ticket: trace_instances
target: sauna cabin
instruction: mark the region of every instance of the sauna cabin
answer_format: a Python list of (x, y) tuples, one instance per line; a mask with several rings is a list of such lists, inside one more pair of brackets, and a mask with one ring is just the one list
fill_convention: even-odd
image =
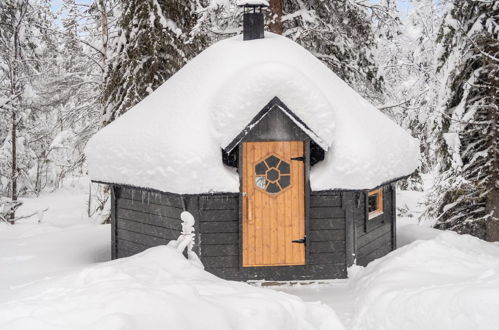
[(111, 185), (111, 241), (113, 258), (127, 257), (177, 238), (181, 231), (180, 213), (186, 209), (195, 217), (195, 251), (208, 271), (222, 278), (233, 280), (261, 280), (278, 281), (346, 278), (348, 267), (354, 264), (364, 265), (396, 249), (396, 182), (412, 173), (419, 164), (419, 144), (409, 134), (363, 98), (313, 55), (290, 39), (264, 31), (261, 9), (245, 7), (243, 34), (216, 43), (198, 55), (150, 95), (92, 137), (85, 149), (92, 181)]

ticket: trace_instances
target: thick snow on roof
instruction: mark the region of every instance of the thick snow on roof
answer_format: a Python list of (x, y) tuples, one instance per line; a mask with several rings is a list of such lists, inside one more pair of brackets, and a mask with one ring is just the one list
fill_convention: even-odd
[(239, 192), (239, 180), (236, 171), (223, 165), (220, 149), (226, 147), (270, 100), (277, 96), (318, 136), (316, 140), (327, 151), (325, 160), (313, 167), (311, 173), (312, 190), (335, 189), (368, 189), (396, 178), (412, 173), (419, 163), (418, 142), (407, 133), (360, 96), (309, 52), (294, 42), (284, 37), (266, 33), (264, 39), (242, 41), (242, 35), (218, 42), (201, 53), (150, 95), (122, 116), (104, 128), (89, 141), (86, 152), (91, 178), (96, 181), (131, 185), (178, 193)]

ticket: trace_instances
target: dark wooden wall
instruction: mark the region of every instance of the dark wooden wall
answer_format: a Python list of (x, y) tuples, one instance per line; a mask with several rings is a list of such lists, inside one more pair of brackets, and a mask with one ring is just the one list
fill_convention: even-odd
[(197, 251), (207, 271), (223, 278), (234, 280), (296, 280), (342, 278), (346, 277), (345, 209), (343, 207), (342, 194), (338, 192), (324, 192), (322, 193), (312, 193), (310, 199), (310, 222), (307, 235), (306, 266), (252, 267), (241, 267), (241, 227), (239, 219), (239, 194), (215, 195), (201, 195), (197, 197), (199, 208), (197, 216), (199, 227), (197, 234)]
[(112, 201), (113, 205), (112, 210), (112, 258), (127, 257), (145, 250), (151, 247), (165, 244), (174, 239), (177, 239), (181, 231), (181, 225), (180, 214), (183, 210), (183, 202), (180, 195), (162, 193), (143, 190), (135, 188), (114, 187)]
[(387, 254), (396, 248), (395, 234), (395, 187), (392, 185), (387, 185), (383, 187), (383, 203), (384, 213), (370, 220), (368, 218), (367, 203), (367, 194), (363, 193), (359, 196), (358, 203), (359, 207), (355, 209), (354, 213), (355, 221), (355, 240), (357, 264), (364, 266), (370, 262)]
[(200, 257), (207, 271), (223, 278), (234, 280), (301, 280), (345, 278), (347, 266), (351, 265), (356, 258), (357, 264), (364, 265), (375, 259), (385, 255), (395, 248), (394, 205), (394, 188), (388, 184), (384, 189), (384, 213), (372, 220), (367, 220), (366, 192), (344, 191), (311, 192), (309, 218), (307, 228), (306, 266), (256, 267), (241, 268), (241, 226), (239, 218), (239, 194), (212, 194), (183, 196), (175, 194), (155, 192), (136, 188), (113, 187), (112, 230), (112, 258), (126, 257), (140, 252), (150, 247), (167, 244), (170, 240), (177, 239), (181, 231), (180, 213), (185, 209), (192, 213), (196, 220), (196, 238), (195, 251)]

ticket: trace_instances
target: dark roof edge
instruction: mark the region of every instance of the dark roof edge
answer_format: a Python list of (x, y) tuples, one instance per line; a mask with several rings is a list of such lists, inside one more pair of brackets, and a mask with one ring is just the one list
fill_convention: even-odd
[(384, 186), (395, 183), (396, 182), (407, 178), (411, 176), (412, 174), (413, 173), (406, 175), (390, 180), (384, 182), (376, 186), (371, 188), (357, 189), (333, 189), (317, 190), (313, 190), (313, 192), (331, 192), (335, 191), (354, 192), (366, 192), (377, 189)]
[[(101, 184), (111, 185), (121, 187), (138, 189), (165, 194), (180, 196), (186, 196), (211, 195), (216, 195), (239, 194), (239, 192), (220, 192), (188, 193), (176, 193), (164, 191), (157, 189), (144, 187), (125, 184), (113, 183), (96, 180), (91, 180), (91, 182)], [(340, 191), (349, 192), (366, 192), (372, 190), (377, 189), (383, 186), (391, 184), (398, 181), (409, 177), (412, 173), (411, 174), (396, 178), (397, 179), (390, 180), (372, 188), (358, 189), (336, 189), (314, 190), (310, 192), (329, 192), (333, 191), (342, 192)]]
[(287, 115), (294, 121), (300, 125), (308, 131), (314, 134), (315, 138), (309, 134), (305, 131), (303, 132), (307, 135), (313, 140), (320, 146), (322, 142), (316, 140), (321, 138), (304, 122), (291, 110), (276, 96), (270, 100), (253, 118), (245, 127), (223, 150), (229, 154), (243, 139), (251, 130), (253, 126), (257, 123), (269, 112), (276, 106), (277, 106)]
[(119, 187), (130, 188), (146, 190), (147, 191), (159, 193), (180, 196), (185, 196), (190, 197), (188, 196), (209, 195), (220, 195), (235, 194), (239, 194), (239, 192), (215, 192), (209, 193), (211, 192), (197, 193), (177, 193), (165, 191), (153, 188), (137, 186), (128, 184), (115, 183), (107, 182), (96, 180), (91, 180), (92, 183), (95, 183), (115, 186)]

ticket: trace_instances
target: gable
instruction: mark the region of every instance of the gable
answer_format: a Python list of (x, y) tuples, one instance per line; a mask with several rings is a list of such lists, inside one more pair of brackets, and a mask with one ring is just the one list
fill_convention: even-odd
[(274, 97), (228, 145), (224, 149), (225, 153), (229, 153), (242, 142), (253, 141), (253, 142), (264, 141), (301, 141), (310, 140), (320, 145), (320, 140), (316, 134), (298, 117), (277, 97)]

